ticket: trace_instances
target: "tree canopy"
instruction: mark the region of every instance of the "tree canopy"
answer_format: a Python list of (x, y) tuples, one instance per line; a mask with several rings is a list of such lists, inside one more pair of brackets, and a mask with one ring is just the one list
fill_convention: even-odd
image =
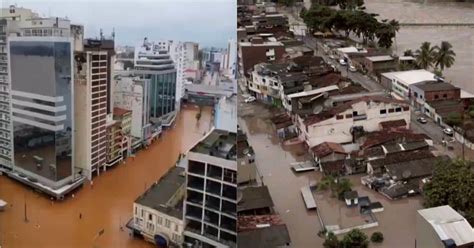
[(341, 242), (343, 248), (367, 248), (369, 244), (368, 236), (364, 233), (358, 229), (353, 229), (345, 235)]
[(433, 174), (432, 180), (424, 186), (424, 206), (430, 208), (445, 205), (449, 205), (467, 219), (471, 225), (474, 225), (474, 162), (471, 161), (455, 160), (453, 161), (441, 162), (436, 164)]

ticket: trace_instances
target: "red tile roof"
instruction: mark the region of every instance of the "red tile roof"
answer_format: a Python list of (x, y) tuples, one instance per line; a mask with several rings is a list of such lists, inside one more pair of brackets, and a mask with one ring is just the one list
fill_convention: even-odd
[(113, 110), (113, 115), (119, 116), (123, 116), (123, 115), (128, 113), (132, 111), (116, 107)]
[(384, 130), (382, 131), (369, 133), (365, 138), (365, 142), (360, 147), (364, 149), (372, 147), (394, 141), (399, 140), (406, 142), (421, 141), (431, 138), (425, 134), (417, 133), (413, 133), (409, 130), (399, 131), (392, 131)]
[(347, 154), (343, 147), (340, 144), (332, 142), (325, 142), (311, 148), (312, 151), (315, 156), (319, 158), (324, 157), (333, 153), (336, 153)]
[(406, 127), (407, 124), (405, 120), (404, 119), (400, 119), (398, 120), (386, 121), (378, 123), (380, 124), (380, 125), (383, 129), (387, 129), (399, 127)]
[(261, 215), (255, 216), (252, 215), (248, 216), (239, 216), (238, 219), (238, 232), (249, 230), (258, 229), (257, 225), (265, 224), (274, 225), (282, 225), (284, 224), (279, 215)]

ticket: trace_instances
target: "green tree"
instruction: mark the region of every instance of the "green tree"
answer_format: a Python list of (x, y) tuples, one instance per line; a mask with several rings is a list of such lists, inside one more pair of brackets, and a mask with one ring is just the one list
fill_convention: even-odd
[(348, 9), (350, 10), (359, 9), (363, 8), (364, 4), (364, 0), (336, 0), (336, 2), (340, 9)]
[(474, 161), (452, 160), (447, 161), (439, 161), (435, 166), (432, 178), (424, 187), (424, 205), (428, 208), (446, 205), (450, 206), (461, 214), (469, 221), (471, 225), (474, 225)]
[(461, 124), (462, 122), (462, 114), (458, 112), (452, 112), (450, 113), (449, 113), (446, 120), (446, 124), (447, 124), (451, 126), (457, 126)]
[(412, 50), (410, 49), (408, 49), (404, 51), (403, 55), (406, 56), (414, 56), (414, 54)]
[(380, 232), (374, 232), (371, 236), (371, 241), (374, 243), (382, 243), (384, 239), (384, 237), (382, 233)]
[(324, 244), (323, 242), (323, 247), (326, 248), (340, 248), (341, 246), (341, 244), (337, 237), (333, 232), (329, 232), (325, 239)]
[(320, 190), (330, 190), (333, 197), (337, 197), (338, 199), (343, 200), (344, 198), (344, 193), (350, 191), (351, 191), (352, 184), (348, 179), (344, 178), (336, 178), (332, 175), (328, 175), (323, 178), (320, 182), (318, 186), (319, 191)]
[(416, 52), (416, 63), (419, 67), (423, 69), (427, 69), (433, 65), (434, 61), (435, 51), (435, 47), (432, 47), (430, 42), (423, 42), (420, 48)]
[(368, 238), (367, 235), (358, 229), (353, 229), (345, 235), (341, 242), (343, 248), (367, 248), (369, 244)]
[(294, 6), (293, 5), (295, 1), (296, 0), (278, 0), (278, 3), (282, 4), (288, 7), (290, 6)]
[(455, 60), (456, 53), (452, 50), (452, 46), (449, 42), (445, 41), (442, 41), (441, 46), (436, 48), (437, 51), (435, 52), (434, 56), (435, 66), (440, 68), (442, 72), (445, 68), (449, 68), (454, 64)]

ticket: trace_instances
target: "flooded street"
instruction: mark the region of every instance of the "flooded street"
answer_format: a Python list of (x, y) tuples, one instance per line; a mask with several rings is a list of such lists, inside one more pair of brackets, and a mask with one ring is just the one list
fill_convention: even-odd
[(291, 247), (322, 247), (323, 240), (316, 235), (321, 228), (315, 211), (307, 211), (300, 192), (301, 187), (306, 186), (317, 178), (315, 173), (304, 173), (297, 175), (293, 173), (290, 167), (291, 162), (303, 160), (302, 151), (302, 147), (291, 147), (294, 149), (283, 149), (272, 134), (271, 126), (269, 121), (270, 113), (263, 105), (256, 103), (246, 104), (240, 101), (239, 106), (239, 112), (240, 124), (245, 132), (248, 134), (248, 140), (255, 150), (257, 167), (261, 176), (263, 176), (263, 183), (268, 186), (271, 195), (277, 212), (281, 215), (282, 219), (288, 228), (291, 240)]
[[(211, 108), (203, 109), (201, 120), (197, 122), (195, 117), (199, 110), (192, 105), (182, 110), (173, 129), (165, 131), (160, 139), (156, 141), (146, 150), (142, 150), (137, 153), (135, 158), (128, 158), (125, 164), (119, 164), (94, 179), (93, 189), (87, 182), (81, 190), (77, 190), (74, 198), (70, 197), (63, 201), (51, 202), (45, 195), (41, 195), (24, 186), (4, 176), (0, 177), (0, 198), (5, 200), (10, 204), (4, 212), (0, 212), (0, 244), (4, 247), (26, 248), (33, 247), (41, 248), (84, 247), (153, 247), (151, 244), (139, 239), (131, 238), (125, 224), (132, 216), (132, 205), (135, 199), (141, 194), (154, 182), (158, 180), (170, 167), (174, 165), (180, 153), (187, 151), (211, 127)], [(24, 221), (25, 212), (26, 202), (28, 223)], [(99, 237), (95, 236), (101, 230), (105, 232)], [(82, 213), (82, 220), (78, 217)]]
[[(469, 92), (474, 93), (474, 80), (471, 75), (471, 71), (474, 66), (474, 27), (444, 27), (440, 26), (412, 27), (402, 26), (397, 35), (396, 44), (393, 48), (398, 54), (402, 54), (405, 50), (410, 49), (414, 51), (419, 48), (422, 42), (429, 41), (434, 45), (438, 45), (443, 41), (447, 41), (451, 43), (456, 54), (455, 63), (451, 68), (445, 70), (444, 74), (447, 80)], [(448, 3), (434, 0), (418, 1), (396, 0), (365, 0), (365, 5), (368, 12), (380, 14), (381, 19), (395, 19), (402, 23), (474, 23), (474, 3), (468, 3), (454, 2)]]
[[(306, 186), (311, 182), (315, 181), (319, 182), (322, 177), (321, 172), (306, 172), (295, 175), (290, 168), (290, 162), (305, 160), (302, 147), (293, 147), (289, 149), (281, 146), (274, 137), (269, 119), (273, 110), (259, 103), (245, 103), (239, 102), (239, 112), (240, 124), (245, 132), (247, 132), (249, 142), (255, 150), (257, 167), (263, 178), (263, 183), (268, 186), (275, 205), (275, 209), (279, 212), (289, 231), (291, 240), (291, 247), (301, 248), (310, 247), (322, 247), (324, 240), (317, 235), (321, 227), (316, 211), (307, 211), (300, 193), (301, 187)], [(381, 247), (395, 248), (400, 247), (414, 247), (416, 220), (416, 210), (423, 208), (421, 196), (392, 201), (374, 191), (369, 189), (361, 184), (360, 175), (347, 176), (352, 183), (353, 189), (358, 191), (359, 196), (368, 196), (372, 202), (379, 201), (383, 206), (385, 211), (375, 214), (379, 226), (363, 230), (369, 237), (373, 232), (378, 231), (383, 232), (385, 239)], [(368, 217), (360, 215), (358, 208), (354, 209), (347, 208), (344, 203), (333, 198), (327, 198), (330, 192), (313, 192), (321, 215), (326, 225), (339, 225), (343, 228), (365, 224)]]

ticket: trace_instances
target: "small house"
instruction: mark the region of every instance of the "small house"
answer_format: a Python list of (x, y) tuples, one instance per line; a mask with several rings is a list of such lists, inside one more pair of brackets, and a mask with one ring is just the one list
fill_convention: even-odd
[(358, 204), (358, 192), (356, 191), (348, 191), (344, 193), (344, 197), (346, 205), (349, 207), (357, 206)]

